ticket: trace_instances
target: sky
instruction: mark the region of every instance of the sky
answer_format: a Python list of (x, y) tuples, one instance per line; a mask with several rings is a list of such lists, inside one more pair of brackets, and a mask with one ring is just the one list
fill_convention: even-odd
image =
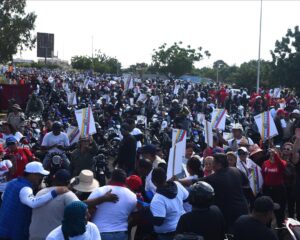
[[(203, 60), (196, 64), (197, 67), (210, 67), (214, 61), (221, 59), (231, 65), (239, 65), (244, 62), (258, 58), (260, 0), (212, 1), (141, 1), (63, 1), (27, 0), (26, 12), (34, 11), (37, 15), (36, 26), (33, 34), (40, 32), (55, 33), (55, 48), (54, 53), (61, 59), (70, 61), (71, 57), (77, 55), (92, 55), (92, 41), (94, 50), (98, 49), (110, 56), (118, 58), (124, 68), (139, 62), (151, 63), (151, 56), (154, 49), (159, 47), (162, 43), (172, 44), (177, 41), (182, 41), (184, 45), (190, 45), (195, 48), (200, 46), (211, 53), (211, 58)], [(286, 33), (288, 29), (300, 24), (300, 1), (279, 1), (263, 0), (262, 34), (261, 47), (261, 59), (271, 60), (270, 50), (274, 49), (275, 41), (281, 39)], [(36, 50), (22, 52), (21, 58), (36, 60)]]

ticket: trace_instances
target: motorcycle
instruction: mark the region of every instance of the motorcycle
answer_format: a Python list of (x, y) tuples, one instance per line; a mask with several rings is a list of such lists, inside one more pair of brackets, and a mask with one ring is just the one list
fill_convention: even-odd
[(106, 185), (106, 178), (110, 178), (110, 171), (108, 167), (107, 158), (103, 153), (99, 154), (93, 158), (95, 163), (95, 169), (94, 174), (95, 172), (95, 177), (98, 181), (101, 187), (102, 186)]

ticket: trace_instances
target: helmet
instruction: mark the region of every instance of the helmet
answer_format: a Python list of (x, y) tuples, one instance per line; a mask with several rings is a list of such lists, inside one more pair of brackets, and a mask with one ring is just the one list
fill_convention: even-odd
[(52, 126), (52, 130), (60, 129), (62, 126), (63, 125), (59, 122), (57, 121), (55, 121)]
[(213, 187), (209, 184), (203, 181), (199, 181), (191, 186), (190, 190), (189, 199), (189, 203), (194, 206), (205, 207), (207, 207), (211, 205), (213, 201), (215, 194)]

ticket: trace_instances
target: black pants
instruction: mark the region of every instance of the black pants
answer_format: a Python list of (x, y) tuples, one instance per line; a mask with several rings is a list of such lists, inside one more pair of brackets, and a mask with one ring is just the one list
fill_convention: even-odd
[(291, 186), (292, 187), (288, 186), (290, 187), (286, 187), (287, 204), (288, 211), (288, 215), (290, 218), (294, 218), (295, 216), (295, 210), (296, 200), (295, 191), (295, 187)]
[(285, 219), (286, 198), (286, 189), (284, 185), (279, 185), (281, 186), (275, 186), (269, 187), (271, 186), (265, 186), (263, 187), (263, 191), (264, 195), (271, 197), (274, 202), (280, 205), (280, 209), (274, 211), (276, 219), (277, 225), (278, 227), (282, 227)]

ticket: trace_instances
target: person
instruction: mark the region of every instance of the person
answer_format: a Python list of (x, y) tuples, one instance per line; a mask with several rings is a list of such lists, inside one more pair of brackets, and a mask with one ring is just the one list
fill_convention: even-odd
[(21, 132), (24, 124), (25, 117), (23, 113), (22, 114), (22, 110), (18, 104), (14, 104), (12, 107), (12, 112), (8, 114), (7, 121), (10, 124), (17, 130)]
[(79, 145), (75, 150), (71, 152), (70, 165), (71, 172), (72, 176), (75, 176), (79, 175), (82, 170), (85, 169), (93, 171), (95, 166), (95, 162), (93, 158), (97, 153), (98, 151), (98, 147), (92, 136), (88, 138), (84, 137), (80, 137), (79, 141)]
[(207, 156), (204, 160), (204, 177), (208, 176), (214, 173), (213, 170), (213, 166), (212, 168), (213, 162), (213, 157), (211, 156)]
[(27, 163), (32, 161), (36, 159), (30, 150), (26, 148), (18, 147), (17, 142), (17, 141), (14, 137), (10, 137), (6, 139), (6, 145), (7, 147), (6, 151), (6, 155), (11, 161), (13, 165), (14, 171), (13, 175), (11, 177), (13, 178), (20, 177), (24, 174), (24, 169)]
[(31, 219), (32, 209), (40, 207), (60, 195), (69, 191), (66, 187), (57, 187), (43, 196), (37, 197), (33, 196), (33, 191), (36, 191), (43, 179), (43, 177), (50, 173), (44, 169), (41, 163), (34, 161), (26, 165), (24, 173), (24, 177), (20, 177), (8, 183), (5, 191), (3, 195), (3, 200), (0, 211), (0, 239), (20, 240), (29, 238), (29, 228)]
[(278, 131), (278, 135), (274, 137), (273, 141), (274, 143), (274, 145), (281, 145), (283, 143), (284, 131), (283, 129), (286, 127), (286, 122), (284, 121), (284, 117), (286, 112), (282, 109), (278, 109), (275, 116), (274, 121), (277, 131)]
[(9, 123), (8, 122), (4, 122), (2, 125), (2, 137), (0, 137), (4, 140), (5, 140), (10, 137), (14, 137), (17, 141), (18, 142), (22, 141), (21, 140), (24, 136), (18, 131)]
[(84, 203), (79, 201), (75, 201), (66, 206), (64, 210), (64, 214), (63, 218), (62, 225), (56, 228), (50, 232), (46, 239), (47, 240), (70, 240), (74, 239), (79, 240), (101, 240), (100, 234), (98, 229), (96, 225), (88, 221), (89, 215), (87, 205)]
[(282, 226), (285, 218), (286, 195), (286, 190), (284, 184), (284, 174), (286, 166), (286, 162), (280, 158), (279, 154), (277, 153), (275, 149), (269, 149), (270, 156), (268, 160), (263, 163), (262, 170), (263, 180), (264, 178), (263, 191), (264, 195), (271, 196), (272, 200), (280, 205), (280, 209), (275, 211), (277, 226), (280, 227)]
[(148, 160), (140, 160), (138, 164), (137, 171), (142, 178), (145, 178), (145, 187), (144, 185), (145, 195), (146, 197), (150, 202), (153, 197), (156, 191), (156, 186), (153, 184), (152, 179), (153, 163)]
[(220, 210), (217, 206), (213, 205), (214, 195), (214, 190), (211, 185), (203, 181), (199, 181), (191, 186), (189, 196), (189, 202), (192, 206), (192, 211), (184, 214), (180, 218), (176, 230), (176, 234), (193, 233), (201, 236), (206, 240), (224, 240), (225, 228), (224, 218)]
[(126, 121), (129, 125), (131, 129), (130, 134), (135, 137), (135, 138), (137, 142), (137, 149), (142, 147), (143, 134), (141, 130), (140, 129), (136, 127), (135, 120), (133, 119), (127, 119), (127, 121)]
[(87, 200), (91, 193), (99, 187), (99, 182), (94, 178), (94, 174), (92, 171), (88, 170), (82, 170), (79, 175), (71, 179), (70, 184), (72, 188), (77, 196), (81, 201)]
[(157, 168), (160, 163), (162, 163), (166, 164), (165, 160), (161, 159), (157, 154), (157, 150), (156, 146), (152, 144), (148, 144), (148, 145), (143, 146), (140, 151), (144, 159), (147, 159), (151, 161), (153, 165), (153, 168)]
[(36, 94), (37, 93), (32, 93), (31, 97), (30, 98), (27, 103), (25, 113), (28, 116), (34, 115), (34, 114), (38, 115), (42, 115), (42, 114), (44, 110), (44, 105), (42, 101)]
[(232, 130), (233, 138), (226, 141), (220, 133), (221, 132), (217, 131), (218, 132), (218, 136), (220, 140), (220, 142), (228, 146), (232, 149), (233, 152), (237, 151), (238, 147), (239, 143), (240, 145), (241, 140), (246, 138), (248, 141), (248, 143), (250, 146), (254, 144), (253, 140), (251, 138), (247, 138), (243, 136), (243, 131), (244, 131), (243, 127), (240, 123), (236, 123), (232, 128)]
[(126, 187), (126, 174), (124, 170), (120, 169), (115, 169), (112, 173), (111, 179), (109, 184), (105, 186), (100, 187), (93, 191), (89, 197), (91, 199), (103, 196), (107, 191), (112, 190), (112, 193), (118, 195), (119, 201), (115, 203), (111, 203), (107, 202), (97, 206), (96, 211), (92, 217), (92, 222), (95, 223), (98, 228), (101, 232), (101, 236), (102, 240), (108, 240), (112, 239), (119, 240), (127, 240), (128, 236), (127, 232), (128, 230), (128, 219), (131, 213), (134, 211), (137, 204), (137, 198), (135, 194)]
[(267, 227), (271, 222), (274, 214), (274, 210), (278, 208), (279, 206), (275, 204), (271, 198), (267, 196), (262, 196), (257, 198), (254, 203), (254, 207), (253, 211), (251, 215), (246, 215), (240, 216), (237, 220), (234, 225), (234, 239), (239, 240), (279, 240), (275, 234), (272, 230)]
[(226, 153), (229, 166), (230, 167), (236, 167), (237, 160), (237, 156), (234, 152), (230, 151)]
[(42, 150), (47, 151), (47, 153), (43, 161), (43, 165), (45, 169), (49, 168), (50, 164), (51, 156), (51, 154), (55, 153), (59, 153), (63, 159), (64, 165), (69, 166), (69, 161), (66, 156), (65, 151), (69, 149), (68, 148), (70, 145), (68, 137), (66, 133), (62, 132), (62, 126), (60, 122), (54, 122), (52, 126), (52, 131), (46, 134), (43, 139), (42, 144)]
[(123, 138), (121, 142), (120, 141), (120, 145), (117, 157), (114, 164), (115, 165), (117, 164), (119, 168), (121, 168), (126, 171), (127, 174), (131, 173), (134, 169), (135, 168), (136, 152), (136, 141), (135, 137), (130, 134), (131, 129), (129, 125), (130, 124), (124, 123), (121, 128), (121, 132), (123, 136)]
[(9, 160), (8, 159), (4, 159), (4, 149), (2, 144), (0, 144), (0, 204), (1, 202), (1, 197), (3, 193), (5, 190), (7, 183), (11, 178), (11, 175), (12, 177), (14, 171), (12, 162)]
[(215, 199), (214, 203), (219, 207), (224, 217), (225, 221), (225, 231), (231, 233), (233, 225), (236, 219), (240, 216), (248, 213), (248, 208), (247, 201), (243, 193), (243, 188), (249, 185), (247, 177), (239, 170), (235, 168), (228, 167), (227, 155), (220, 153), (214, 155), (213, 168), (215, 173), (202, 179), (204, 181), (210, 184), (214, 188), (215, 194)]
[(155, 168), (152, 173), (152, 181), (157, 188), (156, 192), (150, 204), (150, 209), (153, 216), (153, 220), (154, 230), (157, 235), (157, 240), (171, 240), (175, 235), (176, 228), (179, 220), (181, 216), (185, 213), (183, 206), (183, 202), (186, 201), (189, 195), (188, 191), (178, 182), (167, 182), (166, 180), (167, 176), (165, 170), (161, 168)]
[(244, 173), (248, 178), (249, 182), (252, 192), (253, 196), (255, 197), (262, 192), (263, 180), (262, 174), (261, 172), (261, 168), (257, 165), (250, 159), (248, 157), (249, 153), (246, 147), (240, 147), (237, 152), (238, 156), (238, 161), (237, 159), (236, 167)]
[(249, 158), (253, 161), (258, 165), (261, 167), (264, 161), (267, 160), (266, 157), (266, 156), (263, 150), (256, 144), (255, 144), (249, 147), (249, 149), (250, 155), (249, 153)]

